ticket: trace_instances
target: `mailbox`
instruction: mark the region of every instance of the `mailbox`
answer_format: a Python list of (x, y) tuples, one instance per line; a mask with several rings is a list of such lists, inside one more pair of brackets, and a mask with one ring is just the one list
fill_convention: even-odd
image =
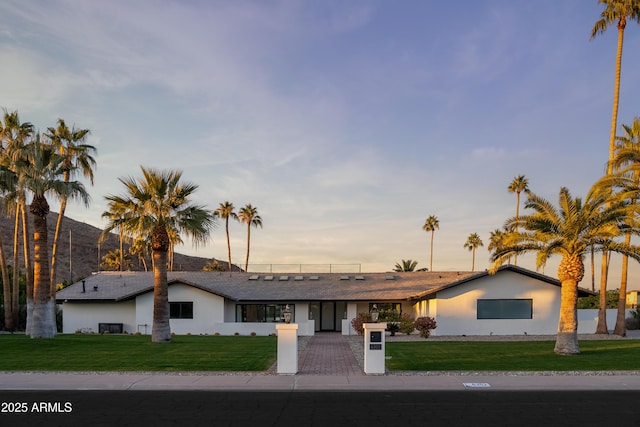
[(385, 374), (385, 335), (386, 323), (366, 323), (363, 325), (364, 331), (364, 370), (366, 374)]

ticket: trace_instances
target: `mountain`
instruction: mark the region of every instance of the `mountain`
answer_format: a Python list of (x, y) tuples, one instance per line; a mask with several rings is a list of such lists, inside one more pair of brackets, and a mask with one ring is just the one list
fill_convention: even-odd
[[(56, 271), (57, 282), (68, 281), (70, 277), (75, 282), (98, 270), (101, 259), (106, 253), (119, 247), (117, 235), (111, 235), (98, 247), (98, 239), (102, 230), (88, 224), (65, 217), (63, 222), (59, 240)], [(12, 265), (13, 247), (13, 237), (14, 223), (13, 219), (2, 216), (0, 220), (0, 235), (4, 248), (7, 264)], [(174, 253), (174, 270), (197, 271), (201, 270), (210, 259)], [(48, 222), (50, 253), (58, 214), (52, 211), (48, 217)], [(19, 264), (24, 266), (22, 245), (20, 245)], [(134, 270), (145, 270), (143, 265), (138, 266), (137, 260), (134, 260)], [(31, 234), (33, 231), (31, 220), (29, 224)], [(125, 252), (129, 245), (124, 243)], [(150, 269), (151, 261), (147, 260)], [(223, 266), (226, 262), (219, 261)], [(22, 242), (22, 234), (19, 241)], [(71, 246), (69, 244), (71, 234)], [(68, 267), (71, 261), (71, 269)], [(69, 255), (71, 248), (71, 258)]]

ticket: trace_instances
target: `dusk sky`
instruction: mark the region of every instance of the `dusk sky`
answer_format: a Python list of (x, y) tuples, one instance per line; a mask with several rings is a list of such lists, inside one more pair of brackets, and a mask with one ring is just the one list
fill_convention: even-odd
[[(471, 233), (478, 233), (486, 245), (476, 252), (476, 270), (487, 269), (489, 234), (515, 214), (516, 196), (506, 190), (515, 176), (525, 174), (532, 191), (556, 203), (561, 185), (580, 197), (605, 172), (612, 107), (617, 30), (614, 26), (591, 42), (588, 37), (603, 8), (596, 0), (342, 1), (44, 1), (3, 0), (0, 4), (0, 105), (43, 131), (61, 117), (70, 125), (92, 130), (87, 142), (98, 147), (97, 166), (90, 209), (73, 203), (67, 216), (102, 228), (106, 194), (123, 194), (118, 177), (140, 176), (140, 166), (183, 170), (183, 179), (200, 185), (195, 201), (213, 210), (226, 199), (239, 208), (248, 203), (258, 207), (265, 228), (252, 230), (251, 264), (360, 264), (363, 272), (389, 271), (402, 259), (417, 259), (419, 267), (429, 267), (429, 235), (421, 229), (427, 216), (436, 215), (441, 223), (434, 242), (433, 270), (471, 270), (471, 253), (462, 247)], [(618, 124), (630, 124), (639, 112), (640, 26), (629, 21), (625, 36)], [(184, 245), (179, 252), (226, 260), (224, 224), (220, 222), (207, 246)], [(230, 226), (233, 261), (243, 266), (246, 247), (246, 227), (235, 222)], [(633, 261), (630, 288), (639, 289), (640, 267)], [(535, 270), (534, 256), (518, 257), (518, 265)], [(620, 284), (616, 260), (610, 274), (610, 289)], [(544, 273), (555, 276), (559, 257), (551, 260)], [(582, 287), (591, 287), (588, 260)]]

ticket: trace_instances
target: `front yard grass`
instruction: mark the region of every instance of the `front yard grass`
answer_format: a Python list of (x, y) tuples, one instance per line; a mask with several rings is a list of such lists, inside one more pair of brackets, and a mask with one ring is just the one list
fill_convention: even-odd
[(391, 371), (561, 371), (619, 371), (640, 370), (640, 340), (588, 340), (580, 341), (581, 354), (572, 356), (559, 356), (553, 352), (555, 341), (495, 342), (431, 341), (427, 340), (416, 342), (386, 342), (386, 367)]
[(185, 371), (265, 371), (276, 361), (277, 337), (245, 336), (174, 336), (171, 343), (152, 343), (150, 336), (104, 335), (57, 335), (54, 339), (32, 339), (23, 335), (0, 335), (0, 371), (163, 371), (168, 372)]

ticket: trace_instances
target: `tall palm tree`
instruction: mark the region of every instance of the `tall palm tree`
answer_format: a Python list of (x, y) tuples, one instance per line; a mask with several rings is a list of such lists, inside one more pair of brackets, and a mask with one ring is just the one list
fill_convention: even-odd
[[(520, 198), (521, 192), (529, 193), (528, 180), (524, 175), (520, 175), (515, 177), (511, 183), (508, 187), (508, 191), (511, 193), (516, 193), (517, 197), (516, 206), (516, 212), (515, 217), (518, 218), (519, 214)], [(514, 255), (514, 265), (517, 265), (517, 255)]]
[[(619, 171), (622, 173), (628, 173), (635, 185), (639, 185), (640, 177), (640, 118), (636, 117), (631, 126), (622, 125), (625, 135), (616, 137), (617, 143), (615, 157), (613, 161), (613, 165), (614, 171)], [(622, 270), (616, 321), (614, 329), (614, 334), (621, 336), (626, 336), (626, 301), (628, 270), (628, 256), (623, 254), (622, 261)], [(630, 245), (631, 239), (631, 234), (625, 233), (625, 243)], [(637, 203), (637, 199), (631, 199), (630, 203)]]
[[(629, 203), (627, 199), (638, 194), (637, 189), (625, 190), (626, 186), (631, 186), (631, 181), (618, 175), (603, 177), (591, 187), (585, 199), (572, 197), (568, 189), (560, 188), (558, 208), (543, 198), (530, 192), (524, 208), (533, 209), (533, 213), (508, 220), (505, 225), (510, 232), (506, 234), (503, 245), (492, 253), (490, 272), (494, 273), (509, 255), (533, 252), (537, 254), (537, 266), (542, 267), (553, 254), (562, 256), (558, 269), (558, 278), (561, 283), (561, 300), (558, 333), (554, 351), (558, 354), (576, 354), (580, 352), (577, 336), (577, 313), (576, 309), (578, 286), (584, 275), (584, 258), (592, 244), (596, 251), (605, 251), (627, 254), (640, 262), (640, 247), (618, 242), (614, 239), (625, 230), (633, 234), (638, 234), (640, 230), (636, 224), (629, 224), (628, 219), (638, 212), (638, 206)], [(619, 193), (611, 192), (612, 188), (620, 188)]]
[(465, 248), (472, 252), (472, 271), (474, 271), (475, 263), (475, 250), (479, 247), (485, 246), (484, 245), (480, 237), (477, 233), (471, 233), (468, 238), (464, 245), (464, 249)]
[(151, 168), (141, 167), (143, 176), (140, 180), (132, 177), (118, 178), (125, 188), (124, 196), (107, 196), (108, 200), (126, 208), (123, 217), (125, 222), (117, 223), (136, 239), (150, 239), (152, 252), (154, 277), (154, 308), (152, 332), (152, 343), (171, 342), (171, 334), (169, 318), (168, 286), (167, 279), (167, 254), (170, 247), (169, 228), (190, 237), (194, 244), (205, 243), (214, 224), (213, 216), (203, 206), (191, 204), (191, 198), (198, 186), (188, 182), (181, 182), (182, 171), (161, 171)]
[[(22, 171), (26, 162), (25, 146), (33, 138), (34, 126), (29, 122), (21, 122), (18, 111), (10, 112), (4, 109), (3, 119), (0, 125), (0, 139), (2, 143), (2, 154), (0, 158), (2, 165), (13, 173), (15, 177), (9, 192), (4, 201), (14, 214), (13, 258), (12, 267), (13, 274), (11, 308), (15, 325), (18, 326), (19, 306), (19, 285), (20, 269), (18, 265), (19, 243), (19, 232), (22, 224), (24, 259), (25, 267), (27, 312), (32, 313), (33, 295), (30, 251), (28, 235), (28, 222), (26, 216), (26, 198)], [(29, 330), (31, 315), (27, 315), (27, 331)]]
[(65, 181), (61, 179), (63, 158), (56, 153), (52, 145), (42, 144), (38, 135), (34, 142), (27, 147), (28, 163), (24, 169), (25, 185), (32, 195), (30, 210), (33, 216), (34, 272), (34, 281), (33, 290), (34, 296), (32, 326), (30, 334), (32, 338), (52, 338), (56, 335), (55, 312), (55, 298), (50, 291), (50, 273), (47, 220), (49, 206), (46, 196), (51, 195), (58, 198), (66, 197), (74, 199), (79, 198), (88, 206), (90, 197), (82, 184), (76, 181)]
[(429, 271), (433, 271), (432, 263), (433, 257), (433, 247), (434, 233), (436, 229), (439, 229), (439, 222), (438, 218), (434, 215), (430, 215), (430, 216), (426, 218), (425, 222), (422, 228), (427, 232), (431, 232), (430, 247), (430, 264)]
[[(592, 29), (590, 39), (594, 39), (598, 35), (603, 34), (611, 25), (615, 23), (618, 29), (617, 42), (616, 65), (615, 69), (614, 94), (611, 129), (610, 127), (609, 152), (609, 161), (613, 160), (615, 149), (615, 138), (619, 100), (620, 81), (621, 69), (621, 62), (623, 49), (624, 33), (626, 26), (627, 18), (640, 23), (640, 0), (599, 0), (605, 7), (601, 14), (601, 18), (595, 23)], [(607, 174), (613, 174), (612, 164), (610, 163), (607, 168)]]
[(217, 209), (213, 213), (215, 217), (219, 217), (225, 220), (225, 230), (227, 243), (228, 255), (228, 271), (232, 271), (231, 256), (231, 251), (229, 231), (229, 219), (238, 220), (238, 215), (234, 211), (235, 207), (231, 202), (227, 201), (221, 203)]
[[(94, 146), (84, 143), (90, 132), (89, 129), (76, 129), (74, 125), (70, 130), (63, 119), (58, 119), (57, 128), (49, 127), (45, 135), (49, 138), (55, 149), (62, 158), (62, 166), (63, 180), (68, 183), (75, 173), (79, 172), (84, 176), (89, 179), (92, 186), (94, 182), (94, 176), (93, 172), (96, 165), (96, 161), (92, 155), (97, 152)], [(50, 282), (52, 294), (55, 295), (56, 287), (56, 264), (58, 243), (67, 204), (67, 198), (62, 196), (53, 239), (51, 258), (51, 277)]]
[[(613, 174), (613, 160), (615, 153), (615, 136), (617, 125), (617, 120), (619, 101), (621, 66), (621, 62), (623, 49), (624, 33), (626, 26), (627, 18), (640, 23), (640, 0), (599, 0), (599, 2), (605, 5), (605, 9), (601, 12), (601, 16), (592, 29), (590, 39), (594, 39), (597, 35), (602, 34), (609, 28), (609, 26), (615, 23), (618, 29), (613, 103), (610, 133), (609, 144), (609, 162), (607, 168), (607, 175)], [(606, 313), (605, 309), (609, 259), (607, 252), (603, 250), (602, 255), (600, 294), (600, 306), (596, 333), (603, 334), (608, 334), (608, 328), (606, 322)]]
[(258, 214), (257, 207), (252, 206), (251, 204), (248, 204), (239, 210), (239, 219), (241, 223), (247, 224), (247, 250), (245, 264), (245, 271), (248, 271), (248, 266), (250, 247), (251, 226), (263, 228), (262, 219)]
[[(12, 298), (11, 285), (4, 247), (4, 243), (0, 235), (0, 275), (3, 285), (4, 329), (8, 331), (15, 331), (17, 325), (14, 321)], [(3, 202), (0, 206), (0, 214), (5, 215), (4, 195), (12, 190), (10, 189), (15, 186), (15, 174), (0, 164), (0, 194), (2, 194)]]

